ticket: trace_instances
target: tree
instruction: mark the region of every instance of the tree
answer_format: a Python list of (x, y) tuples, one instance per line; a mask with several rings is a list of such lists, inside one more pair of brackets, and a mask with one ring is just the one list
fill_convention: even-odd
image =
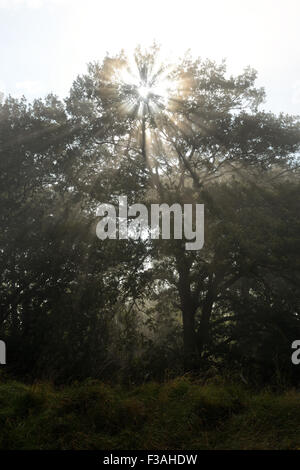
[[(37, 100), (31, 106), (24, 100), (7, 99), (0, 108), (1, 172), (1, 216), (0, 255), (2, 269), (0, 287), (1, 296), (0, 309), (1, 337), (6, 341), (10, 356), (9, 367), (12, 373), (32, 376), (46, 376), (58, 380), (107, 373), (108, 364), (112, 370), (118, 357), (113, 357), (108, 347), (116, 333), (113, 327), (114, 317), (129, 288), (125, 279), (131, 276), (130, 288), (136, 291), (135, 280), (132, 275), (136, 270), (136, 262), (129, 245), (120, 247), (110, 244), (101, 245), (95, 236), (96, 221), (93, 210), (93, 201), (84, 185), (94, 183), (84, 179), (89, 170), (84, 160), (87, 154), (78, 139), (78, 130), (68, 116), (63, 104), (55, 97), (50, 95), (45, 101)], [(124, 277), (123, 289), (121, 293), (118, 282)], [(136, 252), (140, 257), (144, 256), (140, 246)], [(72, 183), (76, 179), (77, 187)]]
[[(187, 55), (174, 67), (161, 66), (157, 61), (158, 50), (155, 46), (152, 51), (143, 54), (140, 49), (136, 50), (134, 72), (123, 52), (115, 58), (106, 57), (102, 65), (96, 64), (90, 65), (88, 75), (78, 78), (71, 91), (67, 109), (74, 115), (74, 122), (81, 122), (85, 140), (90, 149), (97, 147), (102, 154), (109, 154), (110, 181), (117, 181), (117, 191), (139, 201), (192, 203), (201, 202), (205, 203), (206, 226), (206, 241), (204, 249), (196, 253), (185, 251), (184, 244), (178, 241), (153, 243), (151, 254), (153, 278), (163, 278), (177, 293), (182, 314), (185, 363), (185, 370), (197, 369), (208, 341), (212, 316), (219, 297), (225, 295), (228, 290), (251, 272), (257, 262), (257, 253), (251, 253), (249, 260), (240, 249), (240, 236), (245, 230), (242, 208), (238, 208), (240, 217), (232, 224), (233, 211), (213, 196), (217, 188), (225, 197), (233, 181), (245, 182), (253, 191), (260, 191), (286, 173), (296, 171), (296, 157), (300, 144), (299, 120), (282, 114), (278, 116), (259, 110), (264, 98), (264, 91), (255, 87), (256, 72), (249, 68), (237, 77), (227, 77), (225, 63), (218, 65), (210, 61), (194, 60)], [(271, 253), (266, 262), (272, 270)], [(101, 167), (99, 178), (108, 173)], [(130, 194), (126, 188), (130, 177)], [(266, 239), (258, 250), (265, 248)], [(261, 236), (258, 226), (256, 233)]]
[[(3, 269), (1, 275), (1, 333), (14, 353), (15, 373), (47, 375), (59, 380), (109, 374), (137, 369), (134, 363), (137, 358), (158, 377), (164, 376), (157, 359), (173, 336), (173, 343), (164, 354), (163, 367), (169, 367), (179, 349), (177, 314), (181, 313), (184, 366), (186, 371), (204, 369), (207, 363), (257, 361), (265, 371), (271, 362), (261, 360), (263, 345), (268, 344), (268, 357), (285, 349), (299, 326), (299, 229), (297, 219), (299, 208), (299, 177), (297, 163), (300, 141), (299, 120), (282, 114), (278, 116), (260, 110), (265, 92), (255, 87), (256, 73), (249, 68), (237, 77), (228, 77), (225, 65), (184, 56), (173, 66), (159, 63), (159, 49), (155, 46), (149, 52), (136, 51), (133, 63), (123, 53), (89, 65), (87, 74), (76, 79), (64, 103), (51, 95), (32, 104), (10, 98), (0, 106), (1, 217), (0, 254)], [(119, 195), (126, 195), (130, 204), (138, 202), (149, 206), (153, 203), (205, 203), (205, 245), (200, 251), (186, 251), (184, 240), (98, 240), (96, 236), (96, 209), (99, 203), (117, 204)], [(151, 359), (146, 361), (145, 354), (150, 352)]]

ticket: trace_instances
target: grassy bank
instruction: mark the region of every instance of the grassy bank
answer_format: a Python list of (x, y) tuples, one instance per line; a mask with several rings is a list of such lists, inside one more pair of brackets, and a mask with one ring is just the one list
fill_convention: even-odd
[(0, 449), (145, 449), (149, 450), (172, 449), (300, 449), (300, 394), (292, 390), (277, 395), (269, 391), (254, 393), (236, 385), (214, 384), (201, 385), (186, 378), (180, 378), (163, 384), (150, 383), (126, 390), (119, 387), (111, 387), (98, 381), (89, 381), (58, 389), (44, 383), (30, 386), (17, 382), (0, 382)]

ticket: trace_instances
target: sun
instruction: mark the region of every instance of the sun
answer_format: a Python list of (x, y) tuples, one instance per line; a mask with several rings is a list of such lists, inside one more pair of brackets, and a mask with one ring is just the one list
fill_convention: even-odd
[(135, 112), (137, 116), (148, 114), (155, 116), (163, 112), (167, 112), (170, 102), (177, 93), (177, 82), (171, 79), (172, 65), (164, 63), (157, 55), (155, 50), (153, 55), (145, 53), (138, 52), (132, 57), (125, 57), (121, 66), (114, 69), (114, 76), (113, 80), (118, 84), (118, 89), (125, 92), (123, 96), (122, 106), (122, 110), (129, 113)]
[(142, 85), (138, 87), (138, 93), (140, 97), (146, 100), (149, 96), (151, 92), (151, 87), (149, 86)]

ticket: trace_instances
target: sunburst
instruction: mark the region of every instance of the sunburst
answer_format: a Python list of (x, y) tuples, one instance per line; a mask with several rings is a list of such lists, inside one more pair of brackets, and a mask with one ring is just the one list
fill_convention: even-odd
[(136, 112), (136, 117), (141, 117), (141, 110), (143, 118), (147, 114), (154, 116), (163, 111), (167, 111), (169, 103), (176, 91), (176, 83), (172, 80), (170, 75), (172, 70), (171, 66), (160, 63), (155, 54), (145, 54), (135, 55), (133, 60), (127, 59), (123, 66), (116, 70), (114, 78), (118, 84), (125, 100), (122, 104), (123, 109), (127, 110), (130, 114), (134, 108)]
[(165, 161), (165, 166), (169, 172), (170, 166), (175, 166), (172, 149), (174, 132), (183, 134), (182, 116), (176, 112), (178, 104), (182, 103), (185, 91), (187, 86), (175, 66), (160, 61), (155, 51), (142, 52), (138, 49), (132, 58), (122, 55), (116, 60), (111, 62), (112, 67), (108, 67), (110, 74), (106, 77), (109, 90), (114, 90), (113, 103), (116, 103), (117, 110), (124, 116), (133, 119), (134, 125), (130, 125), (128, 134), (124, 135), (124, 143), (127, 153), (130, 146), (134, 141), (137, 145), (135, 149), (140, 148), (143, 158), (151, 176), (152, 186), (155, 186), (158, 161)]

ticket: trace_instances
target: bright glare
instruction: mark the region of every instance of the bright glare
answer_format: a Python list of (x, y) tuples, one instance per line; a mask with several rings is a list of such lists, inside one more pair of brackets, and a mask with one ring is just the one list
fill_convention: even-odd
[(144, 99), (147, 99), (151, 91), (151, 88), (147, 86), (141, 86), (138, 88), (138, 92), (140, 96)]
[(178, 92), (178, 88), (179, 84), (174, 80), (170, 78), (170, 73), (173, 69), (173, 66), (164, 64), (159, 56), (157, 56), (155, 62), (146, 78), (141, 79), (141, 75), (133, 54), (127, 58), (127, 64), (120, 68), (116, 67), (112, 79), (122, 87), (131, 86), (134, 91), (134, 101), (130, 98), (123, 103), (122, 108), (124, 112), (132, 112), (135, 107), (136, 103), (140, 104), (136, 115), (144, 114), (145, 110), (143, 106), (143, 101), (147, 103), (147, 112), (154, 114), (160, 113), (163, 109), (167, 109), (171, 97)]

